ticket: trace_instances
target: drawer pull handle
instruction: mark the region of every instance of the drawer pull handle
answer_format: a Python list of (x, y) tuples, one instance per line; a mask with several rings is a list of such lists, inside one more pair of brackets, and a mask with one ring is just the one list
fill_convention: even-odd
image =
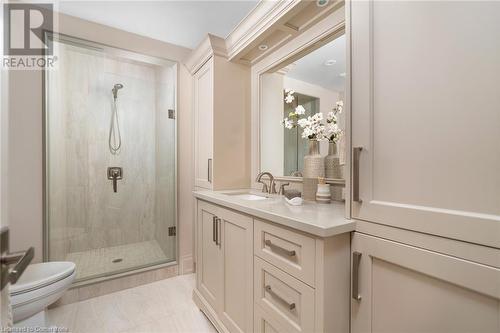
[(363, 253), (357, 252), (353, 252), (352, 257), (352, 298), (357, 301), (361, 301), (361, 296), (359, 292), (359, 267), (362, 254)]
[(361, 147), (354, 147), (353, 150), (353, 158), (352, 163), (353, 167), (352, 186), (352, 200), (355, 202), (361, 203), (362, 201), (360, 198), (359, 188), (360, 184), (360, 179), (359, 181), (360, 176), (359, 174), (360, 170), (359, 169), (360, 165), (359, 159), (360, 161), (360, 154), (363, 148)]
[(216, 246), (217, 244), (220, 248), (221, 242), (221, 219), (217, 217), (216, 218)]
[(282, 302), (288, 306), (289, 310), (291, 310), (295, 309), (296, 306), (295, 303), (290, 303), (288, 302), (279, 295), (275, 293), (272, 289), (270, 285), (267, 285), (265, 288), (266, 291), (272, 296), (278, 299)]
[(213, 242), (215, 243), (217, 242), (216, 235), (216, 216), (214, 215), (212, 219), (213, 221), (212, 229), (213, 233)]
[(272, 249), (278, 250), (278, 251), (282, 252), (291, 257), (295, 256), (296, 254), (295, 250), (288, 250), (272, 243), (270, 240), (265, 240), (265, 245), (269, 246)]
[(207, 161), (208, 165), (207, 166), (207, 178), (209, 183), (212, 183), (212, 158), (209, 158)]

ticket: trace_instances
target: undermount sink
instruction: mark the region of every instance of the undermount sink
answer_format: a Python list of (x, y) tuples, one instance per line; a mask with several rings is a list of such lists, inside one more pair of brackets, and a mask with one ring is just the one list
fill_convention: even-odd
[(267, 197), (250, 193), (243, 193), (239, 192), (241, 193), (225, 193), (223, 194), (229, 195), (233, 197), (245, 200), (252, 201), (257, 201), (269, 199)]

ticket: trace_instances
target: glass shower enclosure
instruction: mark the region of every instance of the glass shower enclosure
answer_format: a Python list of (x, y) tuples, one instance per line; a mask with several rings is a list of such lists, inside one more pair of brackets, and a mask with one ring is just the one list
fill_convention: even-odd
[(118, 274), (171, 264), (176, 260), (176, 127), (175, 113), (176, 103), (177, 62), (156, 58), (52, 33), (48, 37), (58, 58), (56, 68), (44, 72), (44, 88), (45, 98), (44, 117), (45, 175), (44, 179), (45, 237), (44, 256), (47, 261), (71, 261), (76, 263), (76, 283), (83, 283), (105, 278)]

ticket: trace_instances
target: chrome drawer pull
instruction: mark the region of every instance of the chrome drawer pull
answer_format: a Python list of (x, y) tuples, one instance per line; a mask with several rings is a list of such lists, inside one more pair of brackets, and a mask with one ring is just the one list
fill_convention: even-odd
[(295, 303), (290, 303), (288, 302), (280, 296), (273, 291), (270, 285), (266, 285), (265, 289), (271, 296), (276, 298), (288, 306), (289, 310), (291, 310), (295, 309), (296, 306)]
[(217, 242), (216, 235), (216, 216), (214, 215), (212, 219), (213, 219), (212, 232), (213, 230), (213, 242), (215, 243)]
[(361, 296), (359, 292), (359, 267), (362, 254), (363, 253), (357, 252), (353, 252), (352, 257), (352, 298), (357, 301), (361, 301)]
[(217, 217), (216, 216), (215, 222), (216, 220), (216, 246), (217, 244), (220, 248), (221, 242), (221, 219)]
[(296, 254), (295, 250), (288, 250), (272, 243), (270, 240), (265, 240), (265, 245), (269, 246), (272, 249), (278, 250), (278, 251), (282, 252), (291, 257), (295, 256)]

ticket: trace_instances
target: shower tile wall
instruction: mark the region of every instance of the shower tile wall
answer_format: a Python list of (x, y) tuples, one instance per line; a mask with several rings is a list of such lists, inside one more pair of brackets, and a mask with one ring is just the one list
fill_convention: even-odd
[[(175, 237), (168, 237), (167, 228), (175, 223), (174, 209), (175, 187), (173, 174), (175, 169), (175, 123), (169, 119), (167, 110), (174, 107), (175, 70), (111, 57), (104, 57), (104, 53), (66, 44), (59, 43), (59, 69), (48, 73), (48, 132), (48, 199), (50, 260), (64, 260), (71, 253), (154, 240), (158, 241), (167, 258), (175, 258)], [(118, 108), (122, 145), (119, 155), (112, 155), (108, 148), (108, 139), (112, 102), (111, 89), (115, 83), (122, 83), (125, 87), (118, 92)], [(123, 180), (118, 180), (118, 193), (113, 192), (111, 181), (107, 179), (107, 169), (111, 166), (123, 167)]]

